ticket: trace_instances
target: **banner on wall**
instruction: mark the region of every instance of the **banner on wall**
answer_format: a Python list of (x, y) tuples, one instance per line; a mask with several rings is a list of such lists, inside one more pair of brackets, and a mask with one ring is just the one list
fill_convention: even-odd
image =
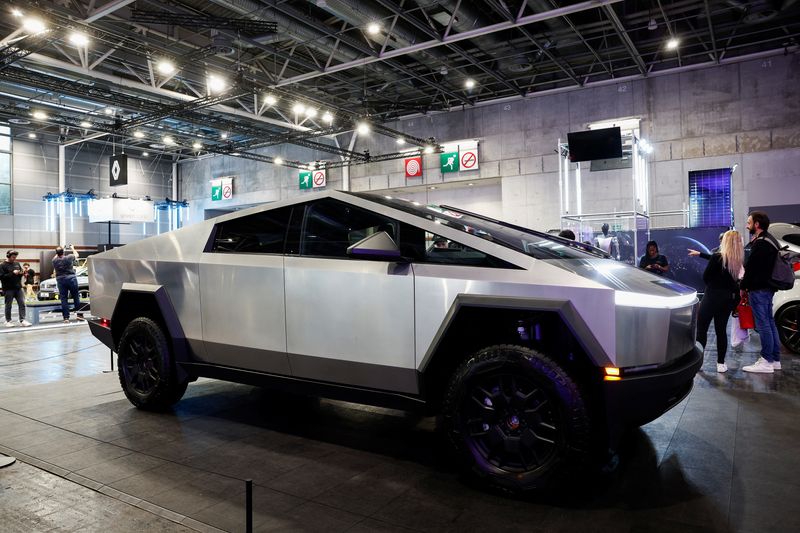
[(211, 200), (214, 201), (227, 200), (233, 198), (232, 177), (225, 177), (211, 180)]
[(404, 159), (404, 163), (405, 173), (406, 178), (417, 177), (422, 177), (422, 157), (420, 156), (413, 157)]
[(127, 172), (128, 168), (127, 161), (127, 155), (123, 154), (116, 154), (109, 157), (109, 168), (110, 172), (109, 177), (109, 185), (113, 187), (128, 184), (128, 176)]

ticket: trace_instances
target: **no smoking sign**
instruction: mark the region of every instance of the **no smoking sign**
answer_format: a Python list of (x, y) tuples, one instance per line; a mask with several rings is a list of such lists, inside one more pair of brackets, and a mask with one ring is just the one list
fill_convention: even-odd
[(225, 185), (222, 191), (222, 195), (223, 199), (230, 199), (232, 196), (232, 186), (230, 185)]
[(326, 170), (317, 170), (313, 172), (312, 182), (313, 180), (313, 188), (326, 187)]
[(478, 151), (477, 146), (469, 148), (460, 150), (460, 166), (461, 171), (479, 170), (478, 157)]

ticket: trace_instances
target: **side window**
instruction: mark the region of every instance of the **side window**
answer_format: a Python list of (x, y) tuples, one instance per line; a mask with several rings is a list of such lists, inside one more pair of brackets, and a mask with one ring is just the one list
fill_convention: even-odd
[(238, 253), (279, 254), (283, 253), (287, 229), (293, 206), (283, 207), (233, 219), (217, 224), (215, 237), (211, 252), (218, 253)]
[(325, 199), (307, 206), (301, 242), (301, 255), (314, 256), (347, 258), (346, 249), (369, 235), (385, 230), (397, 243), (397, 222), (387, 217), (332, 199)]
[(424, 233), (425, 237), (424, 256), (424, 262), (429, 263), (455, 265), (474, 266), (496, 268), (507, 268), (516, 269), (517, 267), (511, 264), (464, 245), (446, 238), (426, 231)]

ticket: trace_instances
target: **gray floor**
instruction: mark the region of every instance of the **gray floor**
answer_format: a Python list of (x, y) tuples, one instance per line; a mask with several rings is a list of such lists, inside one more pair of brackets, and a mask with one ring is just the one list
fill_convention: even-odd
[(254, 479), (255, 531), (319, 531), (731, 531), (756, 532), (800, 531), (800, 467), (798, 413), (800, 406), (800, 357), (784, 355), (784, 370), (773, 375), (747, 375), (739, 369), (756, 358), (757, 336), (729, 359), (729, 373), (716, 374), (714, 352), (710, 350), (690, 396), (662, 418), (633, 433), (627, 441), (619, 469), (610, 476), (591, 481), (568, 494), (541, 494), (515, 499), (476, 490), (443, 464), (435, 443), (432, 420), (347, 403), (297, 398), (246, 386), (206, 380), (194, 383), (172, 414), (153, 414), (134, 410), (120, 390), (116, 375), (109, 372), (109, 352), (90, 335), (84, 324), (38, 330), (3, 331), (0, 338), (0, 452), (17, 456), (21, 461), (0, 471), (0, 530), (7, 532), (54, 531), (244, 531), (244, 478)]

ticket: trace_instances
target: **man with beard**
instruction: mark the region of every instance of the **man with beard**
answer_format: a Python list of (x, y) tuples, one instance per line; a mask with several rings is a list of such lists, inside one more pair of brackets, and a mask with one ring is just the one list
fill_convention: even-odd
[(745, 272), (740, 284), (742, 299), (748, 298), (755, 320), (756, 326), (761, 342), (761, 355), (755, 363), (742, 368), (745, 372), (770, 373), (781, 369), (779, 336), (773, 314), (773, 297), (775, 292), (770, 283), (773, 268), (780, 245), (774, 237), (767, 232), (770, 222), (766, 213), (754, 210), (747, 219), (747, 229), (754, 237), (751, 242), (749, 255), (745, 264)]

